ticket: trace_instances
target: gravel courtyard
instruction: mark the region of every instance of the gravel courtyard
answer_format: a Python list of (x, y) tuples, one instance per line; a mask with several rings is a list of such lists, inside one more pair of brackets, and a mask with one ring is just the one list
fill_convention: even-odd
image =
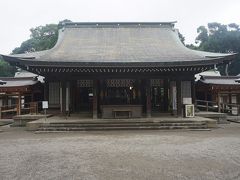
[(24, 130), (24, 128), (18, 128), (0, 127), (3, 131), (0, 134), (0, 179), (21, 179), (25, 180), (32, 179), (82, 179), (93, 180), (97, 179), (104, 180), (123, 180), (134, 179), (138, 180), (145, 179), (149, 180), (180, 179), (208, 180), (219, 179), (228, 180), (233, 179), (240, 180), (240, 124), (231, 124), (225, 125), (221, 125), (219, 129), (215, 129), (211, 131), (122, 131), (100, 132), (85, 132), (36, 134)]

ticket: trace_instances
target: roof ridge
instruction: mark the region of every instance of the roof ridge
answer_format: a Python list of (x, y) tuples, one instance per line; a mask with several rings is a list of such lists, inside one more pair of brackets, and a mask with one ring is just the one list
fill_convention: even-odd
[(104, 26), (111, 26), (117, 27), (122, 26), (120, 27), (129, 26), (159, 26), (157, 27), (165, 26), (174, 27), (175, 23), (177, 23), (177, 21), (170, 21), (168, 22), (63, 22), (60, 24), (58, 24), (62, 27), (74, 27), (89, 26), (93, 27)]

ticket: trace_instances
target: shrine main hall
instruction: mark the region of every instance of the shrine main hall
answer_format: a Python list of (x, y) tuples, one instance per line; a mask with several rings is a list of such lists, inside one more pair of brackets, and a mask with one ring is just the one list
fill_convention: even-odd
[(117, 23), (76, 23), (72, 22), (63, 24), (59, 32), (58, 40), (56, 44), (52, 49), (44, 51), (12, 55), (2, 55), (3, 59), (13, 65), (34, 73), (45, 77), (44, 94), (44, 100), (49, 101), (49, 108), (63, 114), (70, 113), (89, 114), (93, 118), (134, 118), (158, 116), (165, 114), (182, 117), (185, 104), (194, 104), (195, 100), (194, 88), (194, 75), (200, 72), (212, 69), (217, 65), (222, 65), (227, 64), (232, 61), (235, 54), (229, 54), (213, 53), (193, 50), (186, 48), (179, 38), (178, 31), (174, 26), (176, 22), (171, 22)]

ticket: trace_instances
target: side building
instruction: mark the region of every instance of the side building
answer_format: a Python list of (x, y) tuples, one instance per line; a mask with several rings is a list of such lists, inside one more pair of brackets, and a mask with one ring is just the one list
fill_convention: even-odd
[(2, 55), (3, 59), (13, 65), (45, 77), (44, 97), (49, 103), (50, 108), (58, 110), (64, 114), (69, 111), (76, 113), (88, 112), (93, 118), (144, 117), (149, 117), (166, 113), (181, 117), (183, 114), (183, 106), (185, 103), (194, 104), (195, 99), (194, 88), (194, 74), (214, 68), (214, 66), (227, 64), (232, 61), (235, 54), (228, 54), (214, 53), (191, 50), (185, 47), (180, 40), (178, 36), (178, 30), (174, 28), (175, 22), (143, 23), (132, 23), (67, 23), (62, 25), (62, 29), (60, 29), (58, 41), (52, 49), (44, 51), (24, 54), (12, 55)]
[(235, 115), (238, 115), (240, 111), (240, 76), (201, 76), (201, 78), (197, 81), (196, 86), (196, 98), (200, 101), (204, 102), (205, 101), (209, 101), (217, 104), (218, 110), (223, 112), (228, 111)]
[(0, 77), (0, 119), (3, 118), (11, 118), (15, 115), (20, 115), (26, 113), (36, 113), (38, 110), (37, 103), (38, 101), (42, 101), (43, 97), (42, 98), (43, 89), (42, 84), (38, 81), (37, 77)]

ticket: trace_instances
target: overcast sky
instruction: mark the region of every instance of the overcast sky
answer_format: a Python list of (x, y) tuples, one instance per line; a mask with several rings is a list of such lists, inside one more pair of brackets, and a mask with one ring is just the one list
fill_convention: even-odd
[(0, 54), (8, 54), (16, 47), (20, 46), (21, 42), (28, 39), (30, 34), (29, 28), (52, 23), (57, 23), (61, 20), (68, 19), (77, 22), (117, 22), (130, 21), (153, 22), (178, 21), (176, 26), (185, 37), (186, 39), (186, 43), (193, 43), (197, 34), (196, 29), (201, 25), (207, 25), (208, 22), (219, 22), (224, 24), (235, 23), (240, 24), (240, 0), (167, 0), (36, 0), (1, 0), (0, 5)]

